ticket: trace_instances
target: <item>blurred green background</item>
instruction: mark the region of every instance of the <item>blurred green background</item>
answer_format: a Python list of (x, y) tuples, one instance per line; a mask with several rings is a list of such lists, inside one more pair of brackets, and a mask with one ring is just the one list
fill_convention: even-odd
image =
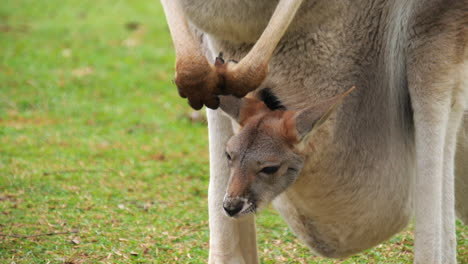
[[(180, 99), (172, 82), (174, 67), (174, 53), (162, 10), (158, 0), (136, 0), (130, 1), (90, 0), (5, 0), (0, 5), (0, 263), (205, 263), (208, 255), (208, 231), (207, 198), (208, 174), (207, 130), (204, 114), (195, 115), (184, 100)], [(313, 256), (291, 233), (285, 224), (271, 208), (258, 214), (259, 252), (262, 263), (411, 263), (413, 242), (411, 228), (372, 250), (346, 260), (327, 260)], [(468, 263), (468, 228), (457, 224), (459, 263)]]

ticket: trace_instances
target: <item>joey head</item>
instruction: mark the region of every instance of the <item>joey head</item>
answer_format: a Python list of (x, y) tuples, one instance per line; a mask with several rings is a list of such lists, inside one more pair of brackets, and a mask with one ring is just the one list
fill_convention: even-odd
[(302, 110), (295, 111), (291, 110), (271, 110), (260, 100), (246, 97), (241, 99), (230, 96), (221, 96), (221, 109), (240, 125), (240, 130), (227, 142), (225, 155), (230, 169), (230, 177), (223, 203), (224, 210), (230, 217), (237, 217), (255, 212), (263, 208), (295, 181), (300, 174), (307, 154), (305, 147), (314, 133), (327, 119), (342, 100), (353, 88), (347, 92)]

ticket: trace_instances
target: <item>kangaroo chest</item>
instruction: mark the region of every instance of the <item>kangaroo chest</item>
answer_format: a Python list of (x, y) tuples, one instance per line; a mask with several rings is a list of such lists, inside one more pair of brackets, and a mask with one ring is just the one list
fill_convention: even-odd
[[(220, 40), (225, 40), (235, 44), (248, 43), (253, 44), (260, 36), (267, 25), (278, 3), (278, 0), (179, 0), (189, 21), (197, 28), (210, 35)], [(306, 28), (319, 24), (336, 14), (343, 5), (349, 5), (342, 1), (304, 0), (288, 30), (291, 32), (296, 31), (301, 31)]]
[(255, 42), (261, 34), (266, 26), (279, 0), (257, 0), (253, 1), (237, 0), (179, 0), (189, 21), (199, 29), (206, 33), (216, 37), (216, 38), (230, 41), (236, 43), (240, 43), (244, 42), (251, 43)]

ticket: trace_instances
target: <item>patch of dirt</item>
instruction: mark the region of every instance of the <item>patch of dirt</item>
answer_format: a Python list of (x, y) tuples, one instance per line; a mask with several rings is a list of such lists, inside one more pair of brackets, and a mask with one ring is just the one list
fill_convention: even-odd
[(19, 129), (23, 128), (27, 126), (41, 126), (52, 125), (57, 123), (57, 121), (49, 118), (39, 117), (28, 118), (20, 116), (14, 115), (13, 115), (11, 119), (0, 119), (0, 126), (11, 127)]
[(132, 32), (130, 36), (122, 42), (122, 45), (127, 47), (130, 48), (140, 45), (143, 41), (144, 37), (147, 32), (146, 28), (138, 23), (139, 22), (130, 22), (125, 25), (125, 26), (128, 30)]
[(157, 154), (152, 154), (142, 159), (145, 160), (160, 161), (164, 161), (166, 160), (166, 156), (165, 155), (160, 153), (155, 153)]
[(14, 33), (16, 32), (25, 33), (30, 31), (30, 26), (25, 24), (12, 25), (6, 24), (0, 24), (0, 32), (7, 33)]
[(82, 78), (93, 74), (94, 73), (94, 69), (92, 67), (86, 66), (87, 67), (83, 67), (72, 70), (71, 75), (78, 78)]

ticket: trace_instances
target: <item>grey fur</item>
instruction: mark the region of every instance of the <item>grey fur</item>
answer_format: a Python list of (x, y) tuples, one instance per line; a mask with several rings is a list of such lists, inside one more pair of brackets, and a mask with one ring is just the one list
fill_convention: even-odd
[[(274, 205), (296, 234), (316, 253), (329, 257), (349, 256), (384, 241), (405, 227), (416, 209), (416, 234), (416, 263), (455, 263), (453, 229), (453, 223), (445, 230), (443, 217), (452, 215), (451, 197), (442, 197), (441, 207), (435, 207), (433, 202), (441, 202), (437, 193), (431, 196), (434, 188), (450, 189), (450, 168), (456, 133), (459, 127), (464, 127), (460, 117), (466, 107), (468, 84), (464, 68), (468, 68), (468, 0), (444, 1), (440, 0), (410, 1), (363, 0), (347, 1), (305, 0), (286, 33), (278, 45), (269, 65), (269, 74), (259, 89), (269, 87), (288, 109), (304, 109), (344, 91), (353, 85), (357, 88), (330, 119), (309, 140), (314, 143), (314, 151), (306, 155), (300, 175), (292, 180), (272, 189), (264, 182), (251, 188), (264, 195), (266, 201), (281, 193), (274, 201)], [(210, 58), (222, 51), (225, 58), (239, 60), (245, 56), (263, 31), (278, 1), (268, 0), (179, 0), (189, 21), (200, 36)], [(244, 131), (230, 140), (231, 147), (250, 157), (232, 168), (231, 175), (244, 175), (240, 169), (255, 166), (244, 162), (260, 161), (269, 153), (279, 152), (283, 161), (299, 160), (275, 139), (258, 132), (255, 139), (247, 139)], [(468, 183), (466, 169), (466, 148), (460, 148), (457, 154), (456, 183)], [(466, 221), (468, 206), (462, 203), (466, 200), (467, 187), (457, 187), (457, 214)], [(210, 130), (211, 144), (225, 143), (225, 137), (217, 141), (214, 133), (233, 133)], [(427, 227), (436, 226), (434, 235)], [(223, 219), (224, 224), (234, 226), (230, 221)], [(213, 174), (225, 175), (218, 170)], [(255, 126), (243, 129), (255, 130)], [(248, 236), (242, 232), (240, 238)], [(436, 174), (443, 170), (443, 175)]]

